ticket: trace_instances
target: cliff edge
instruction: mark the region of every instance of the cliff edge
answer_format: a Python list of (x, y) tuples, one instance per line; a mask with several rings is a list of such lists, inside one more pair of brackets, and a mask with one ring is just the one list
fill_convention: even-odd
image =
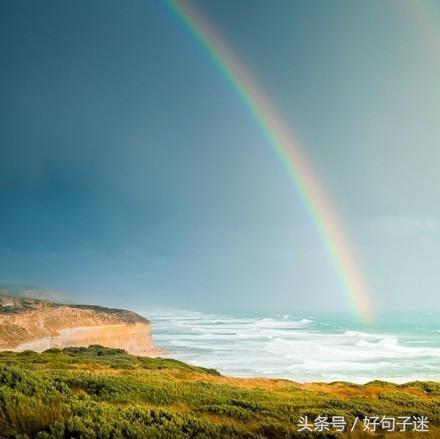
[(32, 350), (40, 352), (50, 348), (63, 348), (73, 346), (87, 346), (97, 344), (112, 348), (121, 348), (134, 355), (153, 355), (159, 352), (153, 347), (150, 321), (134, 312), (91, 305), (78, 305), (64, 304), (29, 298), (0, 295), (0, 350), (10, 350), (17, 351)]

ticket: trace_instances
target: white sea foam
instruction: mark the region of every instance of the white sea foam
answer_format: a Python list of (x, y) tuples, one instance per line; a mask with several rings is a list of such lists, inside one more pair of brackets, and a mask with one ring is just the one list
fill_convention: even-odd
[(356, 382), (364, 382), (375, 379), (382, 379), (399, 382), (417, 379), (440, 379), (440, 337), (434, 328), (419, 329), (415, 334), (409, 326), (407, 331), (375, 330), (371, 328), (362, 329), (345, 324), (295, 316), (290, 314), (264, 317), (233, 316), (185, 311), (161, 311), (147, 314), (153, 323), (153, 334), (156, 345), (169, 351), (169, 356), (198, 365), (215, 368), (224, 374), (242, 376), (259, 376), (289, 378), (299, 381), (322, 381), (345, 380)]

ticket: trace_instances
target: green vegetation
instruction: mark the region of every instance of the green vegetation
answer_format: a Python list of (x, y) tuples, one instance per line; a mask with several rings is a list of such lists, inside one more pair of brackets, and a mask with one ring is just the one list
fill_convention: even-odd
[(92, 311), (98, 316), (100, 315), (104, 317), (109, 316), (118, 318), (129, 324), (142, 323), (149, 323), (148, 319), (137, 314), (131, 311), (121, 309), (111, 308), (95, 305), (71, 304), (67, 304), (59, 302), (52, 302), (45, 299), (26, 297), (21, 297), (18, 295), (25, 292), (17, 288), (7, 292), (18, 293), (15, 295), (7, 294), (5, 293), (6, 289), (2, 289), (0, 284), (0, 315), (10, 315), (23, 313), (34, 310), (39, 306), (46, 306), (52, 308), (67, 308)]
[[(22, 299), (20, 300), (15, 300), (15, 304), (11, 305), (4, 305), (0, 303), (0, 314), (16, 314), (28, 311), (31, 311), (33, 308), (34, 300)], [(4, 296), (7, 297), (9, 296)]]
[(131, 311), (115, 308), (110, 308), (102, 306), (96, 305), (72, 304), (66, 304), (54, 302), (45, 302), (46, 305), (55, 308), (67, 307), (77, 309), (94, 311), (95, 313), (105, 315), (112, 315), (117, 316), (129, 324), (142, 323), (149, 323), (149, 320), (142, 316)]
[[(362, 386), (343, 383), (301, 385), (285, 380), (241, 379), (223, 377), (214, 370), (191, 366), (175, 360), (133, 357), (121, 350), (93, 346), (86, 348), (51, 349), (41, 354), (28, 351), (22, 353), (0, 352), (0, 435), (15, 438), (256, 438), (339, 437), (335, 432), (305, 435), (297, 430), (298, 416), (343, 415), (349, 423), (357, 416), (429, 416), (431, 432), (422, 434), (424, 438), (440, 437), (440, 383), (429, 382), (398, 385), (380, 382), (375, 382)], [(346, 437), (366, 438), (372, 436), (358, 432)], [(391, 437), (400, 437), (398, 432)]]

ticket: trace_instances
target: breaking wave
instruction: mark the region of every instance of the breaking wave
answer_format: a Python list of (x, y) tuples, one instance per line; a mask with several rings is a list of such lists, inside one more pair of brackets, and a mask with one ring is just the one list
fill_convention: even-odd
[(354, 328), (345, 323), (325, 321), (321, 319), (296, 317), (292, 315), (285, 315), (265, 317), (234, 316), (183, 311), (164, 311), (147, 314), (152, 321), (155, 344), (169, 352), (168, 356), (200, 366), (214, 368), (227, 375), (289, 378), (298, 381), (330, 381), (341, 380), (361, 383), (377, 379), (399, 382), (415, 380), (440, 380), (440, 340), (437, 327), (424, 330), (412, 331), (410, 326), (405, 329), (381, 331)]

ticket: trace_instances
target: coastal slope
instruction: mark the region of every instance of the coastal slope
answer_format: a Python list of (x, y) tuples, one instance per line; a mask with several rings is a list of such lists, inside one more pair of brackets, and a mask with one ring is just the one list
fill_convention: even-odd
[(151, 323), (145, 318), (131, 311), (88, 305), (80, 305), (64, 304), (25, 297), (17, 297), (5, 295), (0, 295), (0, 350), (22, 351), (29, 350), (40, 352), (50, 348), (62, 348), (72, 346), (86, 346), (97, 344), (112, 348), (121, 348), (134, 355), (150, 355), (156, 352), (153, 346), (151, 332)]
[[(332, 439), (413, 438), (435, 439), (440, 437), (440, 382), (414, 382), (400, 385), (377, 381), (362, 385), (338, 382), (302, 384), (280, 379), (244, 378), (224, 377), (214, 370), (193, 366), (171, 359), (131, 356), (120, 350), (93, 346), (86, 348), (52, 349), (43, 353), (23, 352), (0, 352), (0, 435), (10, 438), (134, 438), (205, 439), (322, 438)], [(386, 423), (365, 424), (365, 419), (381, 419), (385, 417)], [(390, 423), (396, 420), (396, 425), (392, 433)], [(304, 430), (305, 419), (310, 426)], [(370, 431), (364, 431), (366, 424), (370, 427)]]

